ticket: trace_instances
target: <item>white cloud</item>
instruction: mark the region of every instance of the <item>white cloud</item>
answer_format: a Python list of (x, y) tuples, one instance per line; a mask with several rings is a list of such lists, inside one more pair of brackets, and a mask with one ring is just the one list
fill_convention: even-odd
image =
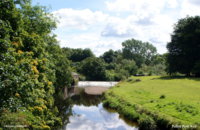
[(176, 8), (178, 5), (178, 1), (176, 0), (167, 0), (167, 6), (170, 8)]
[(160, 13), (160, 12), (164, 6), (165, 5), (165, 1), (163, 0), (151, 0), (153, 1), (147, 0), (125, 0), (127, 1), (121, 0), (115, 0), (114, 2), (112, 1), (107, 1), (106, 3), (108, 10), (116, 12), (130, 12), (134, 14), (137, 18), (144, 18), (150, 16), (148, 15), (152, 15), (152, 16)]
[(110, 37), (108, 36), (115, 37), (128, 37), (136, 35), (136, 31), (132, 25), (129, 20), (125, 19), (123, 19), (115, 17), (110, 17), (108, 22), (107, 20), (107, 24), (101, 33), (102, 36)]
[(121, 42), (124, 40), (118, 40), (115, 38), (103, 38), (99, 35), (95, 33), (85, 33), (85, 34), (73, 35), (68, 35), (64, 36), (58, 35), (58, 37), (57, 37), (60, 42), (61, 47), (79, 48), (89, 48), (97, 55), (95, 56), (99, 56), (110, 49), (117, 50), (121, 48)]
[(200, 5), (200, 1), (198, 0), (189, 0), (187, 1), (191, 3), (192, 4), (200, 6), (198, 5)]
[(101, 11), (93, 11), (89, 9), (85, 9), (79, 10), (66, 8), (55, 11), (52, 13), (59, 19), (60, 23), (58, 25), (57, 33), (62, 47), (83, 48), (91, 48), (97, 56), (110, 49), (116, 50), (121, 49), (121, 43), (128, 39), (133, 38), (144, 41), (148, 41), (158, 48), (158, 52), (162, 53), (166, 52), (166, 43), (170, 41), (170, 35), (173, 30), (173, 26), (179, 19), (184, 17), (188, 15), (192, 16), (196, 15), (200, 15), (200, 0), (135, 0), (106, 0), (105, 5), (107, 10)]
[(200, 15), (200, 1), (194, 0), (184, 0), (181, 7), (181, 16), (182, 18), (188, 16), (186, 15), (191, 16)]
[(92, 112), (97, 110), (97, 107), (95, 106), (91, 106), (87, 107), (83, 105), (74, 105), (73, 108), (73, 110), (84, 111), (91, 111)]
[(85, 30), (89, 27), (94, 24), (97, 24), (99, 22), (104, 22), (107, 17), (108, 16), (99, 11), (93, 12), (91, 10), (87, 9), (82, 10), (78, 10), (67, 8), (63, 9), (61, 9), (53, 12), (53, 13), (59, 20), (58, 27), (62, 28), (64, 27), (69, 28), (73, 28)]

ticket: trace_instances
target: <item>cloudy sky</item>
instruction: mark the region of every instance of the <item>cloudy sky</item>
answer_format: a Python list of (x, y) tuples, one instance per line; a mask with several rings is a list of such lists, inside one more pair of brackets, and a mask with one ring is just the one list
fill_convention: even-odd
[(63, 47), (80, 48), (91, 48), (97, 56), (110, 49), (116, 50), (121, 49), (121, 43), (126, 40), (132, 38), (140, 40), (149, 42), (156, 46), (159, 53), (166, 53), (166, 44), (170, 39), (170, 35), (173, 31), (173, 26), (179, 19), (187, 16), (191, 16), (200, 15), (200, 0), (32, 0), (33, 4), (37, 4), (44, 5), (51, 8), (50, 12), (51, 11), (57, 18), (59, 20), (58, 27), (55, 31), (56, 34), (61, 46)]

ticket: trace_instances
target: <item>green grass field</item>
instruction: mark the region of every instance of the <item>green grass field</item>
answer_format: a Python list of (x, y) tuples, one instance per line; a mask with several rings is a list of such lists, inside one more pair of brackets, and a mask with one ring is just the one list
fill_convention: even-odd
[(168, 77), (150, 76), (146, 76), (144, 77), (132, 77), (125, 81), (121, 82), (115, 87), (112, 88), (105, 93), (105, 98), (104, 105), (117, 109), (119, 111), (130, 119), (136, 120), (140, 120), (141, 116), (145, 114), (153, 119), (156, 123), (162, 127), (171, 127), (178, 124), (185, 125), (193, 125), (189, 127), (194, 127), (199, 126), (200, 122), (200, 78), (194, 78), (176, 77), (172, 78)]

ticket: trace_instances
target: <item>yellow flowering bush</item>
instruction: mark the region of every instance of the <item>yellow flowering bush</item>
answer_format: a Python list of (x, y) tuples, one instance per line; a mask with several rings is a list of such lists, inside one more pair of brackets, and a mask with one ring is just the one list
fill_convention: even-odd
[(32, 69), (35, 74), (39, 74), (39, 71), (38, 71), (36, 66), (32, 66)]

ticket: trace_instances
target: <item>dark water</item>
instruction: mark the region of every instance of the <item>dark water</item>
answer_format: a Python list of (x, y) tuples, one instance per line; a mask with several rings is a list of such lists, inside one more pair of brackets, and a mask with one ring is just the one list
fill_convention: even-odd
[(64, 125), (62, 129), (67, 130), (136, 130), (138, 129), (134, 123), (130, 121), (128, 121), (122, 118), (121, 117), (118, 113), (113, 110), (109, 109), (103, 107), (102, 102), (102, 95), (89, 95), (84, 92), (84, 89), (81, 89), (77, 92), (74, 93), (76, 94), (66, 100), (67, 107), (61, 105), (62, 110), (63, 118)]

